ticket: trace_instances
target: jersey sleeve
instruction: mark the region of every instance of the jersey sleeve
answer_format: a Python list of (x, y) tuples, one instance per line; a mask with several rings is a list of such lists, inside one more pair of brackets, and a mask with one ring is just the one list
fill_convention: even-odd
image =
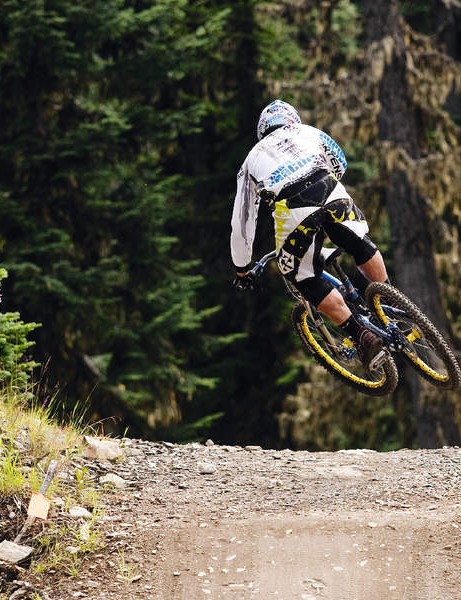
[(243, 270), (249, 268), (252, 258), (252, 249), (255, 236), (259, 205), (259, 198), (256, 192), (256, 186), (248, 171), (247, 163), (245, 162), (239, 172), (237, 178), (237, 189), (233, 209), (231, 224), (232, 231), (230, 240), (232, 261), (235, 268)]
[(325, 157), (329, 167), (336, 176), (339, 181), (344, 174), (347, 168), (347, 163), (345, 155), (340, 146), (328, 135), (321, 130), (320, 135), (321, 144), (325, 153)]

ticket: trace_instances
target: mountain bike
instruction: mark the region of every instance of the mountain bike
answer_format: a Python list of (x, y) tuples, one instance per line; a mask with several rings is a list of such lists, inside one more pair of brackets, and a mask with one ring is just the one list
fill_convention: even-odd
[[(291, 316), (293, 326), (302, 343), (325, 369), (356, 390), (370, 396), (382, 396), (394, 391), (399, 381), (399, 372), (393, 356), (399, 354), (424, 378), (435, 386), (445, 389), (452, 389), (461, 385), (461, 369), (453, 352), (445, 339), (428, 317), (401, 291), (387, 283), (373, 282), (368, 284), (363, 297), (342, 268), (339, 261), (342, 250), (338, 248), (322, 248), (322, 254), (325, 266), (321, 277), (326, 279), (340, 292), (349, 308), (359, 322), (380, 337), (384, 347), (366, 368), (360, 359), (355, 343), (342, 329), (316, 310), (288, 280), (284, 279), (290, 293), (295, 300)], [(267, 264), (276, 257), (276, 251), (272, 251), (261, 258), (248, 273), (253, 282), (261, 276)]]

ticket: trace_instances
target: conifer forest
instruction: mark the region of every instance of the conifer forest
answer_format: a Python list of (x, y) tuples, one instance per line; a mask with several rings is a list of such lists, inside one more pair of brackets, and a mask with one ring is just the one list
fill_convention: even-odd
[[(35, 401), (53, 403), (64, 417), (84, 409), (89, 420), (118, 435), (177, 441), (212, 439), (216, 442), (318, 450), (363, 447), (381, 450), (461, 444), (461, 392), (436, 390), (406, 369), (394, 394), (372, 399), (348, 389), (309, 358), (291, 328), (291, 299), (274, 264), (266, 271), (257, 292), (241, 294), (231, 286), (234, 275), (229, 248), (230, 222), (238, 169), (256, 139), (256, 124), (262, 108), (276, 97), (294, 104), (305, 122), (328, 132), (344, 149), (349, 165), (343, 182), (368, 219), (372, 236), (382, 251), (393, 284), (409, 295), (448, 337), (459, 359), (461, 351), (460, 237), (461, 229), (461, 3), (452, 0), (51, 0), (1, 0), (0, 5), (0, 263), (2, 278), (0, 349), (1, 373), (6, 373), (10, 355), (3, 350), (6, 323), (12, 336), (19, 318), (30, 327), (24, 349)], [(261, 206), (254, 258), (273, 249), (271, 213)]]

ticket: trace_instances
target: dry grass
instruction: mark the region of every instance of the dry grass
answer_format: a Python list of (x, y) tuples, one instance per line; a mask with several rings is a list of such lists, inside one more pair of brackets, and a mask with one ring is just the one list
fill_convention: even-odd
[[(83, 436), (87, 433), (93, 433), (90, 427), (84, 423), (84, 411), (77, 411), (66, 425), (59, 424), (55, 418), (56, 401), (47, 406), (30, 405), (30, 394), (20, 394), (10, 388), (0, 391), (0, 540), (14, 541), (21, 531), (20, 543), (34, 547), (31, 563), (26, 565), (36, 573), (46, 572), (52, 569), (68, 576), (77, 575), (80, 562), (84, 556), (100, 547), (102, 539), (98, 531), (98, 520), (101, 515), (100, 504), (100, 491), (94, 487), (94, 483), (85, 473), (85, 469), (77, 467), (72, 463), (81, 456), (83, 449)], [(32, 491), (37, 491), (42, 484), (51, 461), (56, 461), (58, 466), (55, 477), (45, 494), (51, 502), (51, 509), (47, 520), (36, 519), (24, 528), (27, 523), (27, 510)], [(69, 508), (77, 505), (84, 506), (93, 516), (83, 524), (69, 518), (67, 512)], [(0, 578), (0, 599), (9, 585)]]

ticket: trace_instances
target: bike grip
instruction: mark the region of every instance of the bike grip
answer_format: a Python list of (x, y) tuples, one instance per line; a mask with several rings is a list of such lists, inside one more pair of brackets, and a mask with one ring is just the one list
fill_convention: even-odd
[(251, 274), (256, 277), (259, 276), (263, 269), (264, 268), (262, 263), (258, 262), (256, 262), (254, 267), (249, 272), (249, 274)]

